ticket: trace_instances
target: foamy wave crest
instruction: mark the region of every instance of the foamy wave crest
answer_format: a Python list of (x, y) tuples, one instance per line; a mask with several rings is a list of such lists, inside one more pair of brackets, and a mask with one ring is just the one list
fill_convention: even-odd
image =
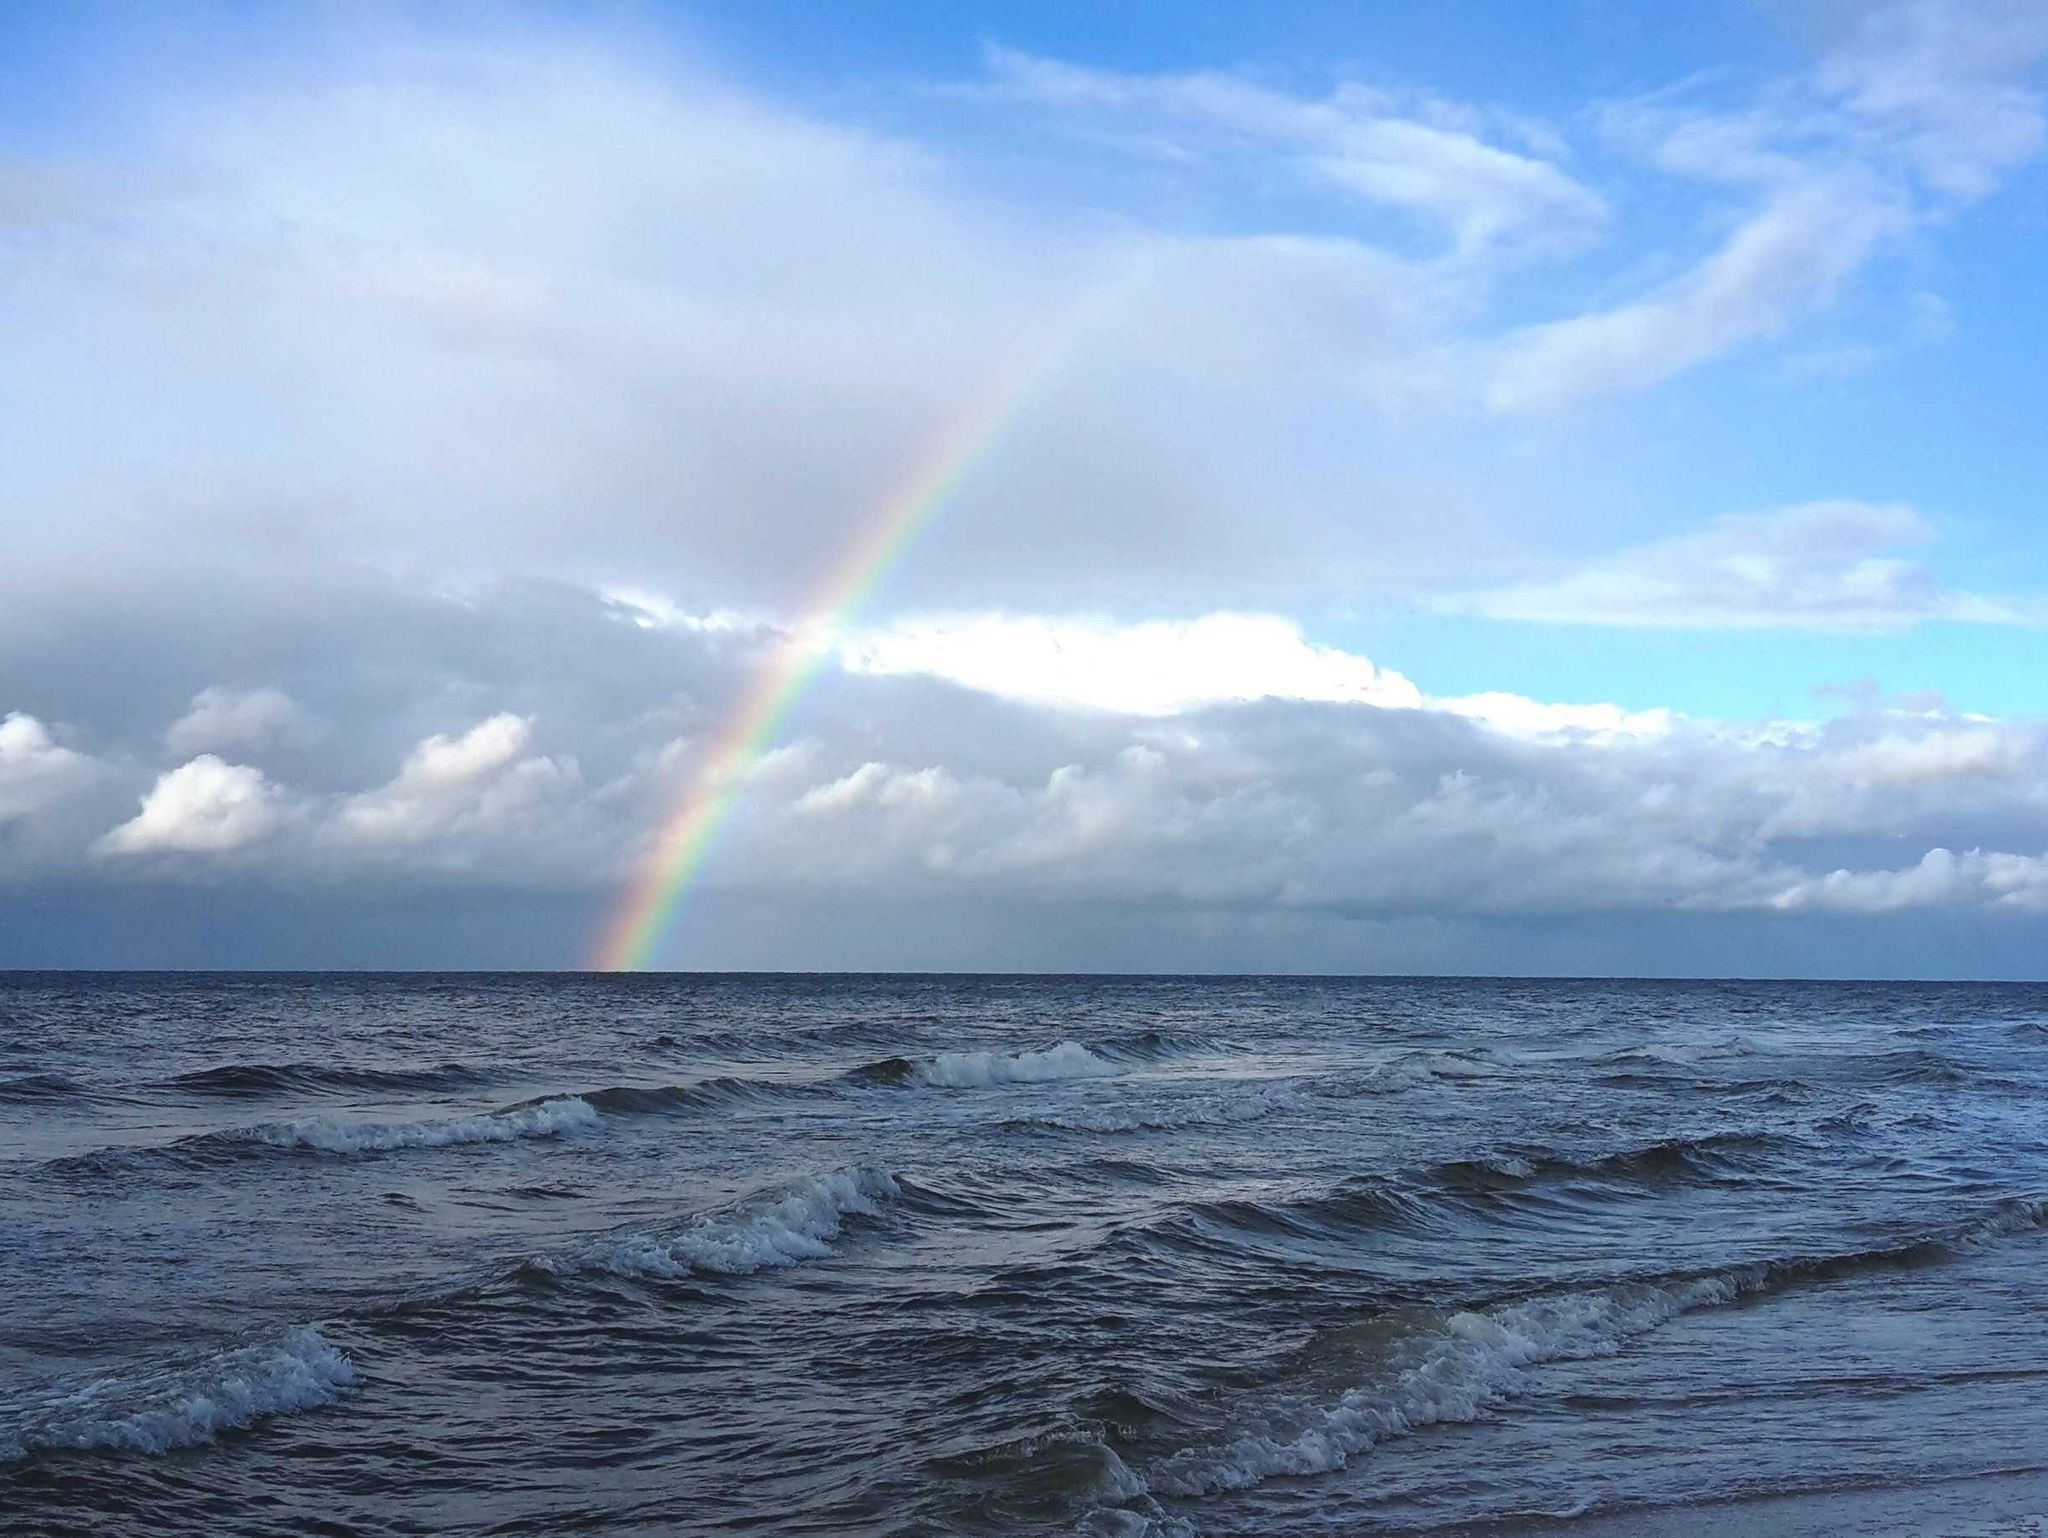
[(1273, 1477), (1311, 1475), (1335, 1470), (1379, 1443), (1426, 1425), (1470, 1421), (1523, 1387), (1527, 1367), (1547, 1361), (1611, 1354), (1627, 1341), (1688, 1310), (1733, 1299), (1743, 1288), (1734, 1276), (1709, 1276), (1671, 1285), (1643, 1284), (1529, 1299), (1487, 1310), (1449, 1314), (1436, 1326), (1391, 1345), (1381, 1382), (1347, 1391), (1333, 1405), (1283, 1406), (1221, 1447), (1178, 1454), (1151, 1477), (1150, 1486), (1168, 1494), (1201, 1495), (1243, 1489)]
[(276, 1343), (244, 1347), (214, 1356), (195, 1368), (169, 1371), (134, 1380), (103, 1380), (69, 1396), (33, 1405), (0, 1434), (0, 1458), (19, 1460), (43, 1451), (124, 1451), (155, 1455), (208, 1442), (225, 1430), (245, 1428), (266, 1417), (329, 1405), (359, 1378), (354, 1365), (310, 1326), (301, 1326)]
[(948, 1052), (912, 1065), (910, 1080), (933, 1087), (962, 1088), (1113, 1077), (1125, 1073), (1125, 1067), (1070, 1039), (1041, 1050), (1007, 1054), (984, 1051)]
[(1863, 1251), (1772, 1260), (1699, 1275), (1649, 1279), (1529, 1298), (1438, 1317), (1385, 1345), (1371, 1383), (1345, 1391), (1333, 1405), (1298, 1401), (1278, 1403), (1224, 1444), (1177, 1453), (1150, 1475), (1150, 1490), (1194, 1496), (1244, 1489), (1270, 1478), (1328, 1473), (1386, 1440), (1431, 1424), (1469, 1421), (1522, 1390), (1530, 1367), (1543, 1363), (1608, 1355), (1680, 1314), (1800, 1283), (1821, 1282), (1876, 1268), (1925, 1262), (2048, 1222), (2048, 1202), (2021, 1198), (1938, 1234)]
[(675, 1235), (629, 1232), (596, 1240), (568, 1258), (540, 1261), (541, 1268), (555, 1272), (602, 1271), (629, 1277), (680, 1278), (699, 1273), (742, 1275), (828, 1256), (848, 1215), (879, 1216), (880, 1204), (902, 1194), (894, 1177), (881, 1170), (855, 1169), (813, 1176), (770, 1196), (752, 1199), (700, 1218)]
[(482, 1114), (446, 1121), (381, 1124), (346, 1122), (322, 1115), (250, 1129), (248, 1137), (277, 1147), (306, 1148), (334, 1155), (483, 1142), (503, 1142), (594, 1130), (603, 1124), (598, 1112), (580, 1097), (563, 1097), (508, 1111)]

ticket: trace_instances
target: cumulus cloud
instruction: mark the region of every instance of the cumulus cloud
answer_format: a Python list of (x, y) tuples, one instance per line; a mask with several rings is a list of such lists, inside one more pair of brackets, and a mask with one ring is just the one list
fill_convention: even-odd
[(253, 767), (228, 763), (213, 754), (204, 754), (161, 776), (143, 799), (137, 816), (108, 832), (95, 846), (98, 852), (111, 855), (166, 853), (221, 854), (245, 848), (272, 835), (286, 819), (284, 795)]
[(504, 829), (575, 786), (575, 766), (544, 756), (527, 754), (533, 723), (513, 713), (498, 713), (458, 735), (435, 735), (417, 745), (390, 783), (347, 799), (339, 808), (333, 829), (340, 838), (368, 845), (418, 845), (456, 833), (486, 833)]
[(272, 687), (238, 690), (215, 686), (204, 689), (193, 698), (190, 708), (166, 733), (165, 743), (173, 753), (186, 757), (200, 753), (260, 749), (275, 742), (300, 737), (312, 727), (309, 716), (289, 695)]
[[(1842, 777), (1868, 756), (1863, 726), (1817, 729), (1795, 745), (1761, 745), (1736, 734), (1694, 728), (1655, 738), (1522, 743), (1428, 714), (1357, 707), (1267, 707), (1178, 718), (1040, 776), (1015, 777), (869, 760), (772, 796), (749, 815), (740, 882), (783, 869), (801, 890), (886, 890), (977, 900), (1026, 891), (1046, 901), (1309, 912), (1347, 918), (1519, 916), (1661, 911), (1701, 914), (1850, 907), (1849, 894), (1881, 883), (1804, 869), (1804, 850), (1821, 829), (1768, 824), (1800, 802), (1843, 804)], [(2045, 822), (2040, 757), (2030, 746), (1987, 776), (1981, 764), (1907, 787), (1868, 780), (1827, 832), (1886, 845), (1903, 828), (2003, 824), (2009, 837), (2038, 839)], [(1979, 882), (1964, 896), (2014, 907), (2025, 901), (2024, 866), (2003, 854), (1984, 857), (2004, 887)], [(1960, 899), (1949, 885), (1905, 888), (1869, 909)]]
[(2048, 605), (1942, 590), (1925, 564), (1899, 553), (1931, 542), (1935, 533), (1924, 518), (1906, 506), (1839, 501), (1797, 505), (1768, 513), (1723, 515), (1699, 531), (1654, 540), (1550, 578), (1437, 598), (1439, 608), (1497, 619), (1553, 623), (1684, 629), (1787, 628), (1854, 632), (1893, 631), (1934, 619), (1996, 624), (2038, 624), (2048, 620)]
[(93, 776), (93, 765), (86, 756), (56, 744), (44, 723), (29, 714), (15, 711), (0, 719), (0, 825), (39, 811), (86, 784)]
[[(1081, 708), (1045, 695), (1064, 679), (1043, 640), (1071, 622), (1003, 615), (1021, 638), (1013, 668), (990, 653), (957, 670), (869, 671), (856, 644), (845, 667), (828, 668), (785, 745), (738, 787), (737, 812), (705, 877), (707, 912), (751, 903), (841, 914), (923, 903), (966, 923), (1020, 922), (1050, 944), (1111, 908), (1130, 939), (1207, 914), (1235, 926), (1285, 919), (1335, 965), (1354, 924), (1582, 924), (1589, 915), (1757, 916), (1777, 924), (1901, 911), (2031, 913), (2048, 832), (2048, 736), (2039, 725), (1960, 715), (1934, 702), (1861, 698), (1830, 720), (1733, 724), (1519, 700), (1389, 699), (1394, 675), (1243, 615), (1126, 638), (1104, 621), (1077, 627), (1113, 678), (1122, 648), (1185, 637), (1195, 656), (1238, 636), (1276, 668), (1272, 689), (1239, 668), (1224, 699), (1185, 683), (1179, 703), (1141, 696)], [(134, 785), (140, 811), (99, 838), (79, 836), (66, 863), (44, 838), (38, 866), (90, 883), (119, 859), (125, 886), (255, 872), (280, 889), (412, 895), (426, 924), (454, 889), (571, 894), (595, 927), (609, 888), (631, 872), (780, 633), (758, 625), (646, 624), (602, 601), (498, 611), (442, 597), (411, 621), (442, 648), (431, 657), (397, 635), (392, 658), (416, 656), (402, 696), (379, 696), (374, 715), (437, 716), (441, 725), (391, 754), (350, 760), (351, 783), (327, 790), (205, 755), (153, 779), (138, 767), (148, 736), (93, 760), (96, 777)], [(59, 802), (17, 816), (13, 838), (76, 826)], [(13, 759), (59, 753), (45, 731), (12, 725), (3, 738)], [(547, 738), (529, 711), (478, 712), (463, 700), (548, 700)], [(1900, 868), (1899, 849), (1957, 851), (1955, 870)], [(1483, 964), (1483, 940), (1480, 950), (1432, 953), (1441, 964)], [(452, 693), (442, 675), (452, 654), (471, 668)], [(577, 960), (581, 937), (565, 931), (554, 961)], [(328, 701), (337, 747), (353, 735)]]
[(2048, 856), (1971, 850), (1959, 855), (1942, 846), (1929, 850), (1917, 864), (1899, 869), (1837, 870), (1793, 883), (1771, 899), (1771, 906), (1787, 911), (1818, 910), (1865, 914), (1957, 906), (1976, 902), (2015, 910), (2048, 911)]

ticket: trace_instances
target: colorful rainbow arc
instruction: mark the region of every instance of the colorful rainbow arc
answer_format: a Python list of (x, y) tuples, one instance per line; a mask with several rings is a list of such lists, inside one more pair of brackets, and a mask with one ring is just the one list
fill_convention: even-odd
[(751, 771), (773, 744), (806, 687), (830, 656), (834, 643), (918, 533), (950, 499), (1070, 353), (1073, 332), (1068, 329), (1061, 342), (1037, 354), (947, 427), (915, 472), (868, 517), (798, 623), (772, 653), (708, 746), (695, 773), (657, 836), (652, 852), (618, 900), (602, 932), (590, 966), (603, 971), (639, 970), (647, 966), (732, 811)]

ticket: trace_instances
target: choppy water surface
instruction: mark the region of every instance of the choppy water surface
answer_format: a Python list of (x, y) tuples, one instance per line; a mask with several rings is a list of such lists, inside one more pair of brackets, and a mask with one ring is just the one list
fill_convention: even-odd
[(167, 977), (12, 974), (0, 994), (0, 1531), (245, 1534), (840, 1533), (1603, 1531), (1678, 1510), (1765, 1510), (1783, 1492), (1857, 1492), (1864, 1513), (1931, 1511), (2048, 1465), (2048, 1316), (2038, 1290), (2048, 1252), (2048, 989), (1962, 986), (904, 978)]

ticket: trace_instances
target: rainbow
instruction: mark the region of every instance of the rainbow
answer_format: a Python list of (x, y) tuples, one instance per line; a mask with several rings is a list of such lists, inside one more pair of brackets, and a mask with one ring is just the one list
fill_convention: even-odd
[(1068, 355), (1073, 331), (1067, 330), (1063, 341), (1033, 356), (949, 424), (912, 474), (865, 519), (798, 622), (774, 649), (711, 741), (645, 860), (614, 905), (589, 962), (593, 970), (625, 971), (645, 969), (707, 860), (754, 767), (770, 749), (806, 688), (832, 654), (832, 647), (920, 531), (951, 499)]

